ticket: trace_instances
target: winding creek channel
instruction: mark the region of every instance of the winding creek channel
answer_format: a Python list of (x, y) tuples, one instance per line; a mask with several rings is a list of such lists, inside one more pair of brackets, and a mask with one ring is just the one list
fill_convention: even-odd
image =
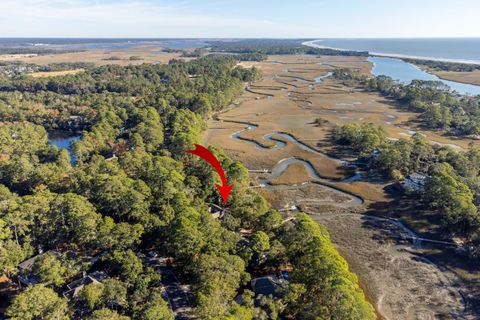
[[(338, 180), (328, 179), (321, 176), (309, 161), (295, 157), (291, 157), (280, 160), (272, 169), (269, 177), (259, 181), (259, 187), (272, 190), (279, 189), (289, 189), (310, 186), (320, 186), (334, 192), (350, 198), (350, 201), (346, 202), (343, 206), (356, 206), (365, 203), (362, 198), (338, 189), (332, 186), (331, 183), (338, 182), (352, 182), (359, 178), (361, 174), (357, 172), (353, 175), (344, 180)], [(271, 150), (286, 148), (287, 141), (295, 144), (301, 149), (312, 153), (316, 155), (333, 161), (342, 166), (348, 165), (348, 163), (339, 159), (327, 155), (315, 149), (300, 141), (291, 134), (280, 132), (264, 135), (263, 140), (275, 143), (271, 148), (254, 140), (242, 137), (243, 133), (257, 129), (257, 125), (244, 123), (248, 126), (242, 130), (232, 134), (232, 138), (252, 145), (257, 148), (267, 152)], [(281, 176), (292, 165), (297, 163), (303, 165), (312, 179), (312, 182), (305, 182), (300, 185), (272, 185), (272, 180)]]
[[(344, 191), (334, 187), (330, 184), (337, 182), (347, 183), (356, 181), (361, 179), (363, 174), (357, 170), (352, 176), (341, 180), (329, 179), (322, 177), (308, 160), (295, 157), (281, 159), (271, 170), (267, 178), (259, 180), (259, 187), (271, 190), (290, 189), (294, 189), (309, 186), (318, 186), (340, 194), (351, 199), (346, 206), (357, 206), (363, 204), (364, 200), (358, 196)], [(334, 161), (338, 164), (345, 166), (350, 164), (348, 162), (332, 157), (309, 146), (288, 133), (282, 133), (278, 132), (265, 135), (263, 140), (273, 142), (274, 146), (269, 147), (252, 139), (242, 137), (243, 133), (257, 129), (259, 126), (249, 123), (243, 123), (248, 126), (242, 130), (232, 134), (232, 139), (238, 140), (252, 145), (256, 148), (266, 151), (285, 148), (287, 144), (282, 138), (290, 142), (295, 144), (300, 148), (324, 158)], [(397, 219), (391, 218), (386, 218), (363, 214), (367, 219), (371, 219), (386, 222), (401, 230), (403, 239), (410, 239), (414, 248), (420, 248), (423, 242), (443, 245), (448, 246), (457, 246), (456, 243), (423, 238), (419, 236), (412, 230), (406, 227), (402, 222)], [(306, 169), (313, 181), (311, 182), (305, 182), (299, 185), (273, 185), (272, 181), (285, 173), (290, 166), (297, 163), (303, 165)], [(240, 123), (237, 121), (221, 120), (227, 122)], [(341, 216), (350, 216), (354, 214), (344, 214)]]

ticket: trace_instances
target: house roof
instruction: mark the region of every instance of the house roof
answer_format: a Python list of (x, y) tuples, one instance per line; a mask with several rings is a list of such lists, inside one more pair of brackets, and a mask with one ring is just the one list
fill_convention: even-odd
[(83, 277), (72, 282), (67, 285), (67, 290), (62, 294), (66, 297), (76, 297), (82, 288), (87, 285), (94, 283), (99, 283), (107, 279), (109, 277), (108, 276), (105, 272), (101, 271), (96, 271)]
[(96, 271), (92, 273), (85, 276), (84, 277), (71, 282), (67, 285), (67, 288), (72, 289), (73, 289), (80, 286), (84, 286), (91, 283), (99, 283), (104, 280), (108, 278), (108, 276), (105, 272), (101, 271)]
[(209, 204), (208, 207), (208, 211), (213, 214), (219, 212), (223, 212), (224, 210), (224, 209), (217, 205), (213, 204)]
[(208, 212), (216, 219), (220, 219), (224, 216), (225, 212), (225, 209), (217, 205), (213, 204), (208, 204)]
[(48, 253), (50, 253), (57, 257), (61, 256), (60, 255), (60, 253), (56, 251), (53, 251), (51, 250), (33, 257), (19, 264), (19, 269), (23, 271), (30, 271), (32, 268), (36, 260)]
[(428, 176), (420, 173), (413, 173), (411, 174), (406, 178), (412, 180), (417, 180), (422, 181), (428, 178)]

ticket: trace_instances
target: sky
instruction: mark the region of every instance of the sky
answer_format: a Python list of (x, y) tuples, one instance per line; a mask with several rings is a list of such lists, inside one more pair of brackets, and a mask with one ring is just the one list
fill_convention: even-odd
[(164, 37), (223, 38), (259, 38), (263, 37), (280, 38), (337, 38), (378, 37), (382, 38), (411, 37), (480, 37), (480, 1), (476, 0), (285, 0), (107, 0), (0, 0), (0, 37), (142, 37), (157, 38)]

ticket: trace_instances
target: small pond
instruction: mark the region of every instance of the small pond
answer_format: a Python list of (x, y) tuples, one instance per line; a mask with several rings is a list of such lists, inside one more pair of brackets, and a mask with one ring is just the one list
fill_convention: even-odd
[(81, 135), (69, 132), (61, 131), (56, 131), (49, 133), (48, 139), (50, 144), (57, 147), (67, 150), (69, 154), (71, 164), (74, 165), (76, 164), (76, 157), (72, 149), (72, 143), (81, 139)]

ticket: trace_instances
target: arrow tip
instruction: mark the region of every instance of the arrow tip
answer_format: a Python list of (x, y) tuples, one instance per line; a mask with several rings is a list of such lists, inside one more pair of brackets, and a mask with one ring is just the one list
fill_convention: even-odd
[(216, 185), (217, 188), (221, 195), (224, 202), (224, 204), (226, 204), (228, 200), (230, 193), (232, 189), (233, 185)]

